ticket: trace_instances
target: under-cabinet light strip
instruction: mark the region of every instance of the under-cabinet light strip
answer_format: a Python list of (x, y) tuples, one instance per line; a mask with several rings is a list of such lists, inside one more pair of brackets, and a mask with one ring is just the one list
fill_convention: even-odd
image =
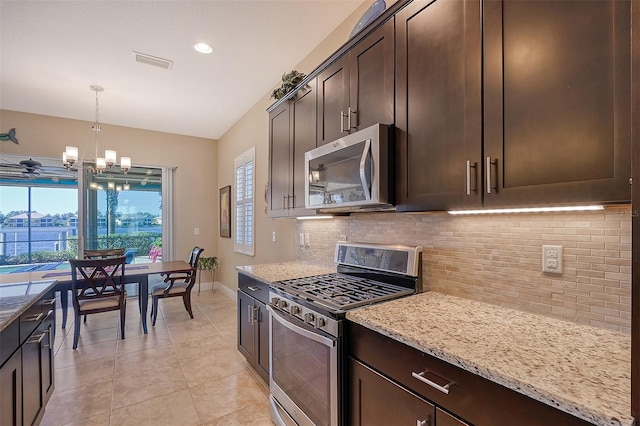
[(520, 213), (551, 212), (581, 211), (591, 211), (604, 210), (604, 205), (588, 205), (586, 206), (568, 206), (546, 207), (515, 208), (493, 209), (471, 210), (458, 210), (448, 211), (447, 214), (457, 215), (486, 214)]
[(296, 219), (301, 220), (314, 220), (327, 219), (331, 219), (334, 217), (330, 215), (318, 215), (316, 216), (306, 216), (296, 217)]

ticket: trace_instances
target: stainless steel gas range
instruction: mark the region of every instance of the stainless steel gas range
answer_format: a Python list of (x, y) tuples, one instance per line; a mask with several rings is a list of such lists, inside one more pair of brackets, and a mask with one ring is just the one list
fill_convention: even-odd
[(397, 245), (385, 245), (337, 242), (334, 261), (338, 264), (337, 273), (280, 281), (271, 284), (268, 309), (270, 313), (270, 399), (272, 420), (279, 425), (339, 425), (344, 423), (343, 390), (345, 386), (343, 370), (343, 324), (346, 312), (350, 309), (414, 294), (420, 289), (421, 247)]

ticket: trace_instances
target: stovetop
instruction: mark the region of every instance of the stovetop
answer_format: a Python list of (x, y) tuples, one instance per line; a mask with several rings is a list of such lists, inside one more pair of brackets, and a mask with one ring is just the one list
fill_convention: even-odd
[(364, 305), (415, 293), (415, 288), (407, 288), (366, 278), (338, 273), (279, 281), (273, 286), (290, 295), (300, 298), (309, 302), (314, 302), (332, 310), (338, 310), (343, 311)]

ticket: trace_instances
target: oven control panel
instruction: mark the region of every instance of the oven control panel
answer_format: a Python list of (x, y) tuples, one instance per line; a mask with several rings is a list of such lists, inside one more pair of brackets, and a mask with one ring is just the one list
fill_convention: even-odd
[(270, 291), (269, 297), (270, 307), (288, 316), (294, 317), (312, 327), (323, 331), (333, 336), (339, 336), (339, 321), (317, 312), (292, 300), (283, 297)]

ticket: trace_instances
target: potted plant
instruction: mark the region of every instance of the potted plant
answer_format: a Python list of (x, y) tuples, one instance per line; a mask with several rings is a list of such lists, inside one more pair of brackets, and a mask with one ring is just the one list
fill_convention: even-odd
[[(200, 257), (197, 268), (200, 271), (211, 271), (212, 275), (212, 292), (215, 281), (215, 272), (219, 263), (217, 257), (212, 256), (210, 257)], [(202, 272), (198, 276), (198, 295), (200, 292), (201, 276)]]
[(278, 100), (282, 98), (294, 89), (306, 76), (306, 75), (295, 70), (293, 70), (290, 72), (282, 75), (282, 86), (276, 89), (272, 93), (271, 98)]

